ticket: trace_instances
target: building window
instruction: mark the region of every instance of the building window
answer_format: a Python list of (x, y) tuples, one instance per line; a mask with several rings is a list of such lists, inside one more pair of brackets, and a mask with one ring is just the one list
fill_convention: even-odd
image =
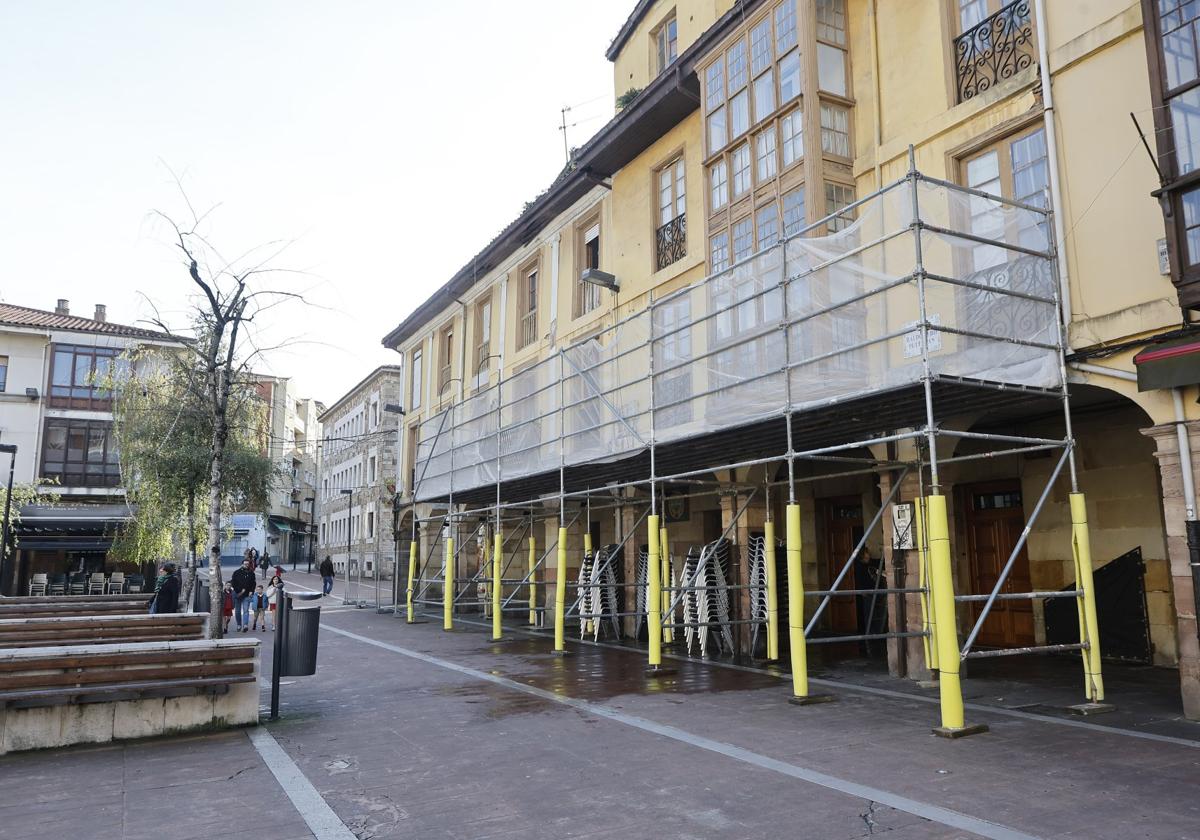
[(800, 186), (785, 194), (782, 199), (784, 230), (784, 235), (788, 237), (796, 234), (805, 227), (805, 192), (804, 187)]
[(710, 255), (711, 269), (713, 273), (721, 272), (729, 267), (729, 235), (727, 231), (723, 231), (714, 235), (710, 239)]
[(724, 75), (724, 65), (723, 58), (718, 57), (714, 63), (708, 67), (705, 73), (705, 100), (706, 110), (711, 113), (717, 109), (725, 100)]
[(756, 138), (757, 178), (760, 183), (774, 177), (777, 171), (777, 156), (776, 129), (774, 123), (763, 130)]
[(732, 164), (732, 185), (733, 199), (737, 199), (749, 191), (751, 185), (750, 162), (750, 154), (749, 143), (740, 146), (734, 150), (731, 156)]
[(850, 225), (854, 219), (853, 211), (838, 213), (854, 202), (854, 187), (828, 182), (825, 185), (825, 193), (826, 203), (825, 210), (827, 215), (833, 217), (827, 220), (826, 227), (830, 233), (841, 231)]
[[(599, 219), (594, 218), (578, 228), (577, 250), (579, 276), (586, 269), (600, 269), (601, 240)], [(576, 288), (575, 317), (580, 317), (598, 308), (600, 300), (600, 287), (594, 283), (584, 281), (577, 275)]]
[(803, 136), (802, 115), (800, 109), (795, 109), (781, 119), (781, 138), (783, 166), (786, 167), (800, 160), (803, 155)]
[(773, 246), (779, 240), (778, 219), (778, 206), (773, 202), (757, 210), (756, 221), (757, 250), (762, 250)]
[(1002, 0), (957, 0), (960, 34), (953, 40), (952, 51), (954, 57), (957, 101), (962, 102), (988, 90), (1012, 77), (1021, 71), (1036, 65), (1036, 41), (1032, 17), (1032, 4), (1024, 0), (1006, 3)]
[(1200, 168), (1200, 87), (1194, 87), (1171, 99), (1169, 105), (1177, 171), (1179, 175), (1185, 175)]
[[(816, 7), (817, 35), (819, 39), (843, 46), (846, 46), (846, 21), (845, 0), (817, 0)], [(971, 0), (972, 3), (980, 0)]]
[(656, 230), (656, 270), (661, 270), (686, 256), (686, 219), (685, 166), (682, 156), (658, 170), (659, 224)]
[(375, 511), (368, 511), (366, 515), (367, 517), (366, 522), (367, 528), (366, 539), (374, 539), (375, 535)]
[(0, 393), (6, 390), (8, 366), (9, 361), (7, 356), (0, 356)]
[(845, 158), (850, 158), (849, 127), (849, 109), (843, 106), (830, 103), (822, 103), (820, 108), (822, 151), (828, 154)]
[(726, 109), (723, 105), (710, 112), (707, 121), (708, 129), (707, 133), (708, 149), (710, 154), (718, 151), (726, 145), (727, 139)]
[(711, 208), (714, 212), (724, 207), (728, 200), (728, 170), (726, 161), (722, 159), (713, 164), (709, 171), (710, 178)]
[(453, 380), (454, 332), (452, 323), (442, 330), (439, 339), (439, 362), (438, 393), (443, 393)]
[(742, 90), (731, 97), (730, 104), (730, 139), (737, 139), (747, 132), (750, 125), (749, 102), (749, 95), (747, 90)]
[(799, 51), (793, 51), (780, 59), (779, 65), (780, 87), (780, 105), (785, 104), (801, 96), (801, 67)]
[(412, 357), (411, 392), (410, 397), (410, 408), (414, 410), (419, 409), (422, 403), (423, 357), (423, 353), (421, 349), (413, 350)]
[(733, 260), (735, 264), (750, 257), (754, 252), (754, 241), (753, 220), (750, 216), (735, 223), (732, 228), (733, 248)]
[(48, 419), (45, 424), (42, 455), (42, 477), (55, 480), (65, 487), (117, 487), (120, 483), (120, 470), (116, 442), (112, 432), (112, 423), (108, 421), (93, 421), (70, 419)]
[(756, 121), (760, 122), (774, 112), (776, 108), (774, 74), (769, 67), (763, 74), (756, 78), (754, 85), (754, 116)]
[(751, 53), (751, 70), (753, 75), (757, 76), (764, 70), (771, 66), (773, 58), (773, 47), (771, 33), (771, 18), (768, 16), (752, 28), (750, 35)]
[(1183, 213), (1183, 220), (1184, 244), (1183, 253), (1189, 267), (1200, 265), (1200, 190), (1192, 190), (1184, 193), (1180, 196)]
[(745, 86), (747, 81), (747, 59), (746, 44), (744, 40), (739, 39), (735, 44), (731, 46), (727, 53), (728, 83), (730, 92), (736, 91)]
[(539, 287), (539, 272), (536, 265), (527, 267), (523, 270), (521, 279), (520, 312), (521, 316), (517, 339), (517, 350), (521, 349), (533, 343), (537, 334), (537, 307)]
[(786, 0), (774, 11), (777, 53), (781, 55), (797, 45), (798, 39), (796, 16), (796, 4), (790, 0)]
[(114, 348), (92, 347), (61, 344), (53, 344), (48, 407), (90, 410), (110, 410), (112, 405), (111, 391), (104, 385), (111, 375), (116, 375), (121, 364), (117, 357), (119, 352)]
[(843, 97), (848, 96), (848, 91), (845, 56), (845, 51), (837, 47), (822, 43), (817, 43), (818, 79), (820, 90)]
[(370, 456), (368, 460), (368, 482), (373, 484), (376, 480), (377, 459), (376, 456)]
[(677, 20), (673, 12), (671, 17), (659, 27), (655, 35), (657, 66), (656, 64), (657, 73), (661, 73), (675, 61), (678, 54)]
[(476, 386), (486, 383), (490, 362), (492, 315), (491, 299), (489, 295), (475, 305), (474, 329), (476, 338), (476, 344), (474, 360)]
[[(1046, 207), (1046, 189), (1048, 185), (1048, 165), (1044, 131), (1040, 125), (1015, 137), (1009, 137), (979, 152), (965, 161), (964, 173), (967, 186), (991, 194), (1039, 207)], [(969, 230), (977, 236), (1003, 242), (1010, 233), (1005, 229), (1009, 215), (998, 203), (972, 196), (969, 202)], [(1016, 229), (1011, 233), (1022, 246), (1044, 251), (1048, 245), (1048, 228), (1046, 222), (1033, 220), (1028, 213), (1020, 213)], [(996, 265), (1008, 259), (1008, 252), (1000, 246), (979, 243), (972, 246), (974, 269), (978, 270)]]

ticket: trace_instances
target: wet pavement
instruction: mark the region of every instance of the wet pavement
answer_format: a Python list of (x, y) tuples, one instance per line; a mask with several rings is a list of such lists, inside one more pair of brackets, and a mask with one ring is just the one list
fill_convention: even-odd
[[(280, 720), (265, 726), (340, 820), (359, 838), (722, 838), (953, 838), (1192, 838), (1200, 824), (1200, 743), (1165, 734), (1171, 724), (1190, 734), (1193, 724), (1170, 719), (1160, 675), (1115, 670), (1109, 688), (1118, 705), (1127, 688), (1161, 699), (1162, 708), (1131, 701), (1119, 728), (1055, 717), (1060, 698), (1079, 690), (1067, 663), (1047, 666), (1043, 688), (1021, 683), (1006, 669), (974, 669), (966, 691), (974, 697), (967, 719), (989, 724), (991, 732), (954, 742), (931, 736), (938, 709), (931, 696), (905, 681), (891, 680), (869, 659), (824, 666), (818, 689), (835, 686), (838, 703), (791, 707), (786, 673), (671, 660), (675, 675), (647, 678), (642, 652), (569, 642), (571, 657), (553, 657), (549, 640), (508, 628), (509, 641), (491, 643), (486, 628), (462, 622), (454, 633), (343, 604), (324, 598), (317, 675), (284, 680)], [(87, 778), (102, 778), (94, 793), (139, 802), (200, 798), (208, 811), (184, 807), (157, 837), (215, 835), (212, 807), (225, 807), (230, 818), (222, 833), (247, 831), (247, 807), (266, 807), (271, 820), (252, 832), (266, 838), (308, 837), (297, 814), (240, 732), (191, 739), (165, 739), (118, 747), (65, 750), (0, 759), (0, 836), (135, 836), (158, 818), (156, 810), (100, 802), (105, 832), (60, 834), (41, 832), (35, 795), (87, 788)], [(141, 764), (151, 747), (162, 773), (117, 774), (116, 755), (126, 768)], [(263, 674), (270, 674), (270, 645), (264, 645)], [(177, 779), (195, 779), (195, 790), (174, 786)], [(1032, 699), (1052, 711), (1029, 713)], [(81, 798), (75, 823), (88, 812)]]

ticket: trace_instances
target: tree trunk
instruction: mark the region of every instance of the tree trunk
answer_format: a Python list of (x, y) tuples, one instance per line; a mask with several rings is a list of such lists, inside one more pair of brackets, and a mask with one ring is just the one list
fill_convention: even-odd
[(231, 384), (230, 371), (219, 367), (214, 371), (216, 396), (214, 404), (214, 417), (212, 447), (210, 460), (208, 546), (210, 561), (209, 586), (210, 595), (209, 638), (220, 638), (222, 634), (223, 588), (221, 577), (222, 508), (224, 452), (229, 432), (226, 415)]
[(183, 600), (184, 606), (183, 612), (192, 612), (194, 602), (193, 593), (197, 570), (197, 564), (195, 530), (195, 491), (191, 490), (188, 495), (187, 516), (187, 538), (188, 552), (184, 570)]

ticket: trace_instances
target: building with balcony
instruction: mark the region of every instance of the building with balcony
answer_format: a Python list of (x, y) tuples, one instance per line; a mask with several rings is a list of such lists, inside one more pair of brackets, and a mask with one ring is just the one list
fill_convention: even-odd
[(345, 574), (349, 557), (351, 573), (391, 578), (395, 567), (394, 506), (399, 478), (397, 448), (401, 418), (396, 409), (400, 402), (402, 368), (386, 364), (375, 369), (326, 409), (320, 418), (324, 432), (321, 447), (321, 463), (318, 488), (319, 558), (330, 557), (339, 574)]
[(223, 561), (232, 562), (250, 548), (268, 556), (273, 563), (290, 566), (308, 563), (316, 550), (311, 528), (315, 511), (320, 432), (319, 416), (325, 407), (320, 401), (299, 396), (292, 378), (253, 374), (257, 395), (263, 404), (264, 425), (261, 431), (262, 445), (275, 466), (275, 485), (270, 492), (267, 509), (260, 511), (241, 511), (229, 514), (228, 525), (232, 538), (223, 543)]
[(15, 563), (6, 563), (0, 575), (0, 593), (22, 592), (31, 573), (63, 574), (102, 571), (114, 534), (128, 518), (121, 481), (120, 463), (113, 433), (112, 392), (103, 385), (106, 377), (128, 363), (123, 355), (131, 349), (150, 346), (173, 352), (182, 345), (174, 337), (151, 330), (109, 322), (105, 305), (96, 305), (91, 317), (71, 314), (68, 300), (59, 299), (53, 311), (0, 303), (0, 443), (16, 445), (14, 480), (17, 485), (30, 485), (42, 479), (58, 497), (54, 506), (28, 505), (22, 511)]
[[(553, 585), (567, 580), (570, 631), (666, 640), (683, 651), (788, 658), (799, 643), (833, 664), (858, 642), (896, 677), (955, 679), (965, 659), (982, 673), (1000, 657), (1069, 653), (1085, 670), (1085, 699), (1102, 699), (1101, 663), (1114, 659), (1178, 669), (1184, 714), (1200, 719), (1200, 658), (1188, 533), (1200, 548), (1194, 493), (1200, 371), (1188, 286), (1187, 112), (1197, 42), (1186, 7), (1121, 0), (1076, 4), (971, 0), (749, 0), (742, 2), (639, 1), (607, 51), (624, 107), (580, 149), (545, 192), (382, 340), (404, 356), (401, 498), (418, 523), (415, 605), (489, 610), (493, 537), (502, 538), (500, 604), (505, 620), (538, 623), (553, 606)], [(804, 589), (804, 634), (782, 639), (765, 606), (772, 533), (787, 531), (799, 557), (779, 588)], [(1129, 114), (1154, 123), (1159, 159), (1147, 155)], [(872, 557), (873, 594), (854, 593), (857, 559)], [(653, 559), (661, 547), (668, 598), (655, 609)], [(939, 595), (931, 558), (945, 547), (947, 563)]]

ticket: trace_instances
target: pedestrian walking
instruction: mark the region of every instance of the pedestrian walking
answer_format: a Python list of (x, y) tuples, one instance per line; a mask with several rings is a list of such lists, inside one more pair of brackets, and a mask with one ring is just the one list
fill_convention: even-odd
[(277, 606), (284, 589), (283, 580), (281, 574), (275, 574), (271, 579), (266, 591), (266, 595), (269, 601), (269, 613), (271, 620), (271, 631), (277, 630)]
[(227, 633), (234, 609), (234, 594), (232, 584), (228, 581), (224, 583), (223, 596), (223, 607), (222, 611), (223, 619), (223, 624), (222, 633)]
[(251, 630), (260, 629), (265, 632), (267, 628), (267, 616), (269, 601), (261, 584), (256, 587), (256, 591), (252, 597), (251, 606), (252, 615)]
[(238, 632), (246, 632), (249, 624), (249, 613), (250, 601), (256, 587), (256, 579), (250, 557), (243, 560), (242, 567), (235, 571), (231, 577), (231, 582), (234, 594), (234, 612)]
[(333, 587), (335, 572), (334, 566), (329, 555), (326, 555), (319, 567), (319, 572), (322, 578), (323, 584), (322, 596), (329, 596)]
[(177, 566), (173, 563), (167, 562), (162, 565), (155, 582), (155, 593), (150, 606), (150, 614), (160, 614), (177, 613), (179, 608), (180, 582), (176, 574)]
[(263, 579), (266, 580), (268, 576), (268, 571), (270, 567), (270, 561), (268, 553), (265, 550), (258, 562), (258, 565), (262, 572)]

